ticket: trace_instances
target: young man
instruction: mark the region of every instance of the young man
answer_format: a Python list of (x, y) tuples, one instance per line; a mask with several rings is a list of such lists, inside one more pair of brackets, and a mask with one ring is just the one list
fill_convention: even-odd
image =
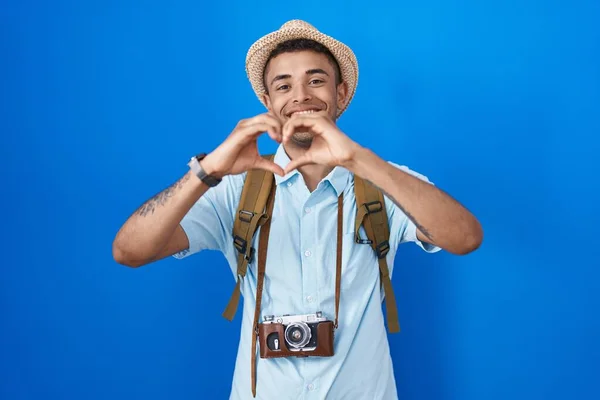
[[(255, 397), (262, 399), (397, 399), (396, 388), (381, 304), (383, 299), (378, 261), (371, 246), (356, 242), (355, 220), (358, 209), (354, 189), (356, 175), (384, 192), (389, 228), (389, 252), (384, 255), (391, 272), (398, 244), (413, 241), (429, 253), (443, 249), (455, 254), (466, 254), (476, 249), (482, 241), (482, 229), (476, 218), (461, 205), (417, 173), (383, 160), (371, 151), (355, 142), (337, 127), (335, 121), (345, 111), (354, 95), (358, 74), (356, 58), (348, 47), (302, 21), (294, 20), (256, 42), (248, 51), (246, 67), (253, 88), (268, 112), (240, 122), (223, 143), (207, 155), (192, 158), (189, 172), (172, 186), (148, 201), (129, 218), (116, 236), (113, 246), (114, 259), (121, 264), (136, 267), (173, 255), (182, 258), (206, 249), (221, 250), (227, 259), (244, 298), (241, 336), (230, 399), (245, 399)], [(259, 305), (260, 321), (267, 315), (307, 315), (321, 310), (323, 317), (338, 323), (333, 339), (333, 355), (325, 357), (307, 357), (257, 358), (254, 343), (256, 292), (259, 283), (264, 285)], [(247, 172), (254, 168), (274, 173), (275, 191), (266, 256), (266, 273), (258, 283), (257, 264), (250, 259), (245, 277), (238, 276), (239, 249), (234, 246), (232, 232)], [(280, 144), (274, 158), (269, 160), (258, 155), (256, 140), (264, 132)], [(342, 270), (338, 290), (335, 264), (339, 262)], [(251, 244), (259, 250), (258, 232)], [(343, 249), (339, 257), (335, 250), (340, 243)]]

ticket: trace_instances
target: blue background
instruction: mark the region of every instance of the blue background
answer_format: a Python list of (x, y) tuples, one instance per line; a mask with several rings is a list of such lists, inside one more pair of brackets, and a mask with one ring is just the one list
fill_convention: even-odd
[[(600, 5), (597, 1), (411, 2), (354, 1), (305, 3), (154, 1), (53, 1), (4, 1), (0, 7), (0, 108), (2, 203), (2, 252), (0, 276), (0, 399), (227, 399), (239, 337), (239, 313), (232, 324), (220, 317), (235, 283), (221, 254), (208, 251), (182, 261), (167, 259), (135, 270), (113, 262), (110, 244), (120, 226), (140, 204), (184, 175), (190, 155), (217, 147), (239, 120), (263, 112), (244, 74), (245, 52), (254, 41), (290, 19), (301, 18), (352, 46), (359, 60), (360, 76), (357, 96), (339, 124), (346, 133), (381, 156), (421, 172), (472, 210), (486, 229), (484, 243), (478, 251), (462, 258), (444, 252), (429, 256), (412, 244), (401, 247), (394, 276), (403, 333), (390, 337), (400, 398), (458, 400), (505, 399), (600, 399), (600, 262), (598, 258), (598, 135), (600, 131)], [(263, 153), (274, 151), (276, 144), (264, 136), (259, 143)]]

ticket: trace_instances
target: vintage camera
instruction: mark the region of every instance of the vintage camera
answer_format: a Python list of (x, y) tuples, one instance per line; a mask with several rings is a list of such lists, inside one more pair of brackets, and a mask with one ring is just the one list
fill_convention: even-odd
[[(290, 316), (292, 315), (285, 315), (277, 317), (273, 316), (265, 316), (263, 323), (268, 324), (278, 323), (284, 325), (284, 340), (291, 351), (312, 351), (316, 349), (317, 337), (317, 326), (319, 322), (326, 321), (321, 312), (313, 314)], [(280, 340), (279, 336), (277, 332), (272, 332), (266, 339), (266, 344), (270, 350), (276, 351), (281, 349)]]
[(299, 315), (265, 316), (263, 323), (259, 325), (260, 354), (262, 358), (295, 356), (299, 357), (312, 356), (333, 356), (333, 323), (322, 316), (322, 311), (314, 314)]

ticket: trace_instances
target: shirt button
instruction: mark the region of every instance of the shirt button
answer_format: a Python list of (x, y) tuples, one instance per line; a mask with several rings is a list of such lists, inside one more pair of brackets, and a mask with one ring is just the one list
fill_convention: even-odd
[(315, 388), (315, 387), (312, 383), (307, 386), (307, 387), (309, 391), (313, 391)]
[(307, 214), (311, 212), (311, 208), (307, 207), (306, 207), (304, 211), (306, 212), (304, 213), (308, 213)]
[(310, 250), (306, 250), (304, 253), (304, 254), (306, 257), (310, 257), (312, 253), (311, 252)]
[(310, 294), (309, 297), (308, 295), (306, 299), (309, 303), (312, 302), (313, 302), (313, 298)]
[(292, 185), (292, 182), (288, 182), (287, 185), (289, 187), (293, 186)]

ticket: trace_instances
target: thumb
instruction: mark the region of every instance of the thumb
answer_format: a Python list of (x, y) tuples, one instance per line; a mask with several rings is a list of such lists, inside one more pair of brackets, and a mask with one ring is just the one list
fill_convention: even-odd
[(284, 176), (284, 172), (282, 168), (280, 166), (273, 162), (265, 159), (261, 157), (255, 164), (255, 168), (263, 169), (264, 170), (269, 171), (280, 176)]
[(305, 155), (304, 155), (290, 161), (287, 166), (286, 166), (284, 171), (284, 175), (304, 165), (312, 163), (309, 157)]

